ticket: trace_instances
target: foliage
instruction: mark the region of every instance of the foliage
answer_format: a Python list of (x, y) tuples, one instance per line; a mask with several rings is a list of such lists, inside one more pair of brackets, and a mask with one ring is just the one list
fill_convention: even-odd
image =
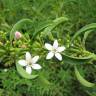
[[(96, 14), (96, 7), (95, 9), (96, 3), (95, 5), (96, 0), (44, 0), (0, 0), (0, 67), (0, 96), (56, 96), (96, 96), (96, 83), (95, 85), (96, 77), (96, 55), (95, 57), (96, 49), (96, 42), (95, 38), (96, 34), (95, 32), (96, 28), (95, 18)], [(38, 71), (39, 72), (33, 71), (32, 74), (33, 77), (35, 73), (36, 78), (32, 79), (28, 79), (30, 77), (29, 75), (27, 79), (25, 78), (25, 72), (20, 65), (18, 70), (17, 66), (18, 67), (17, 63), (19, 59), (24, 58), (24, 55), (26, 51), (27, 51), (31, 52), (33, 56), (37, 54), (41, 56), (39, 61), (42, 66), (43, 66), (42, 70)], [(55, 40), (53, 39), (58, 39), (59, 44), (65, 46), (67, 50), (66, 50), (62, 53), (63, 57), (63, 58), (62, 62), (59, 62), (59, 61), (55, 59), (49, 60), (45, 60), (47, 51), (44, 48), (44, 44), (47, 42), (51, 43)], [(14, 37), (14, 32), (16, 31), (20, 31), (23, 36), (24, 37), (18, 40), (17, 41)], [(30, 19), (25, 19), (25, 18), (29, 18)], [(22, 73), (24, 76), (22, 77)]]

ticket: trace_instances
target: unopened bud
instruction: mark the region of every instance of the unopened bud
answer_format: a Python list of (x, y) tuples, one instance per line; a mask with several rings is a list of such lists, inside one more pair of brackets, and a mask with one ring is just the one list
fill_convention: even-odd
[(16, 39), (20, 39), (22, 36), (22, 34), (20, 32), (16, 31), (15, 33), (15, 37)]

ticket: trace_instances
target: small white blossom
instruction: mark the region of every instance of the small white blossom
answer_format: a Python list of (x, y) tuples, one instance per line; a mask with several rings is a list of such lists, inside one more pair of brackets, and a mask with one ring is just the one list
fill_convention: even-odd
[(30, 53), (28, 52), (26, 52), (26, 57), (25, 55), (26, 60), (19, 60), (18, 62), (21, 66), (25, 66), (26, 67), (26, 71), (29, 75), (30, 74), (32, 73), (32, 69), (38, 69), (36, 70), (41, 69), (41, 66), (40, 65), (36, 63), (38, 61), (39, 57), (40, 56), (35, 56), (32, 58)]
[(45, 48), (49, 50), (49, 52), (46, 58), (46, 59), (50, 59), (54, 56), (59, 60), (61, 61), (62, 59), (62, 57), (60, 53), (65, 50), (65, 47), (63, 46), (59, 47), (58, 45), (58, 41), (56, 39), (53, 44), (54, 45), (48, 44), (50, 43), (45, 43)]

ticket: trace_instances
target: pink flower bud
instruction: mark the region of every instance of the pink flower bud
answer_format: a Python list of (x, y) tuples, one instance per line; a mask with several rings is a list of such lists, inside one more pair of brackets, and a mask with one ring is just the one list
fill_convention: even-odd
[(16, 39), (20, 39), (22, 36), (22, 34), (20, 32), (16, 31), (15, 33), (15, 37)]

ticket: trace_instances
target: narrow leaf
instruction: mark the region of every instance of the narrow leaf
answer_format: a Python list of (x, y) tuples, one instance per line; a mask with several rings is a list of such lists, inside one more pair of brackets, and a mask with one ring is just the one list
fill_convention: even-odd
[(76, 38), (77, 37), (82, 33), (84, 32), (88, 32), (88, 30), (91, 30), (96, 29), (96, 23), (92, 23), (90, 24), (85, 26), (78, 31), (76, 33), (73, 37), (71, 41), (71, 45), (72, 43)]
[(31, 75), (26, 72), (23, 68), (23, 67), (18, 64), (16, 64), (16, 67), (19, 74), (24, 78), (29, 79), (33, 79), (37, 77), (39, 75)]
[(75, 74), (79, 82), (86, 87), (94, 87), (96, 85), (93, 83), (89, 82), (82, 77), (79, 72), (76, 66), (74, 67), (75, 69)]
[(81, 58), (69, 56), (65, 54), (63, 54), (63, 59), (65, 63), (72, 64), (83, 64), (89, 61), (93, 58), (93, 55), (91, 55), (87, 57), (83, 57)]
[[(43, 32), (44, 36), (48, 34), (57, 26), (62, 23), (69, 20), (66, 17), (60, 17), (60, 18), (57, 18), (50, 23), (49, 23), (47, 25), (45, 25), (42, 28), (33, 34), (33, 39), (36, 38), (37, 35), (40, 34), (41, 32)], [(42, 31), (44, 29), (44, 31)], [(45, 28), (45, 29), (44, 28)]]

